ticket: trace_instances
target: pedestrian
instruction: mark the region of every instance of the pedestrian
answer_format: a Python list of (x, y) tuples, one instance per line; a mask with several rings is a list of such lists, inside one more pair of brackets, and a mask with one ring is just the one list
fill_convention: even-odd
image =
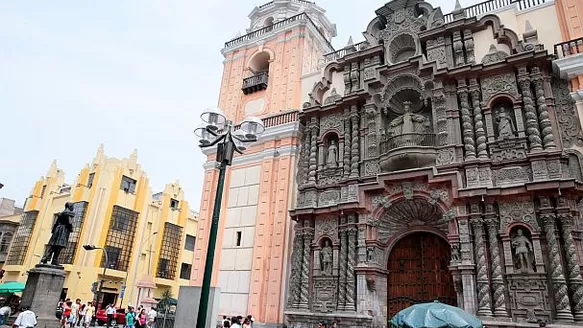
[(88, 302), (85, 311), (85, 321), (84, 326), (87, 328), (89, 327), (95, 314), (95, 307), (93, 306), (93, 302), (89, 301), (91, 302)]
[(77, 326), (81, 326), (81, 324), (84, 324), (86, 309), (86, 305), (84, 304), (80, 304), (79, 315), (78, 319)]
[(148, 328), (155, 328), (155, 321), (158, 314), (156, 310), (152, 307), (148, 313), (147, 318), (147, 322)]
[(145, 308), (142, 308), (139, 313), (136, 322), (136, 328), (139, 325), (140, 328), (146, 328), (147, 320), (147, 316)]
[(231, 328), (242, 328), (240, 322), (240, 317), (235, 317), (235, 316), (231, 318)]
[(7, 321), (11, 314), (11, 307), (6, 305), (1, 308), (0, 309), (0, 325), (4, 325)]
[(129, 307), (125, 317), (126, 321), (126, 327), (129, 328), (134, 328), (135, 326), (135, 314), (132, 307), (131, 306)]
[(63, 306), (63, 313), (61, 321), (61, 327), (63, 328), (67, 328), (68, 322), (69, 324), (69, 319), (71, 315), (72, 311), (72, 302), (68, 299), (66, 300)]
[(107, 322), (107, 326), (108, 328), (111, 327), (112, 324), (114, 319), (114, 315), (116, 311), (114, 306), (112, 305), (114, 304), (108, 304), (106, 308)]
[(229, 328), (231, 326), (230, 323), (229, 318), (228, 320), (227, 316), (223, 316), (222, 327), (227, 328)]
[(18, 328), (32, 328), (36, 326), (37, 324), (36, 315), (32, 310), (31, 312), (30, 308), (25, 306), (26, 307), (22, 307), (22, 311), (18, 316), (13, 325), (13, 327)]

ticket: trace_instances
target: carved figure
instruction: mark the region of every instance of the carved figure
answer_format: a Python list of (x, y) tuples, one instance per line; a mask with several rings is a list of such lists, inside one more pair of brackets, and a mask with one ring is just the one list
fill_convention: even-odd
[(328, 148), (327, 158), (327, 162), (326, 164), (328, 168), (336, 168), (338, 165), (338, 148), (337, 144), (335, 140), (331, 140), (329, 145)]
[(512, 240), (512, 245), (514, 248), (518, 263), (522, 272), (533, 272), (531, 257), (531, 253), (533, 250), (533, 246), (531, 242), (523, 233), (523, 229), (518, 229), (515, 236)]
[(388, 132), (388, 137), (392, 137), (398, 135), (404, 135), (401, 141), (406, 144), (412, 144), (410, 143), (418, 144), (423, 141), (423, 136), (415, 135), (416, 134), (423, 133), (429, 130), (429, 122), (425, 116), (418, 114), (411, 113), (411, 107), (412, 103), (406, 100), (403, 104), (404, 113), (400, 116), (390, 122)]
[(323, 274), (330, 275), (332, 274), (332, 270), (333, 254), (332, 248), (330, 244), (330, 240), (325, 240), (325, 244), (320, 253), (321, 269)]
[(451, 261), (453, 262), (457, 262), (461, 261), (461, 258), (459, 246), (458, 244), (454, 244), (452, 245), (451, 246)]
[(513, 138), (515, 135), (515, 129), (511, 118), (507, 115), (504, 107), (501, 107), (499, 111), (497, 116), (498, 128), (498, 140)]
[(57, 214), (57, 218), (52, 229), (52, 235), (47, 245), (48, 247), (44, 255), (41, 260), (41, 263), (46, 264), (52, 258), (51, 265), (59, 265), (58, 261), (58, 257), (63, 248), (65, 248), (68, 244), (69, 235), (73, 229), (71, 222), (71, 219), (75, 216), (73, 203), (67, 202), (63, 211)]

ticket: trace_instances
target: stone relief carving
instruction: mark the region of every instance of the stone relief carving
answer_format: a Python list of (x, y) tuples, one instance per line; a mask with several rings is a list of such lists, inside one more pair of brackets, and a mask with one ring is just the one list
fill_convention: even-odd
[(583, 134), (578, 116), (575, 107), (575, 103), (570, 94), (569, 82), (558, 78), (553, 78), (551, 83), (552, 87), (552, 91), (555, 98), (555, 104), (557, 119), (560, 129), (559, 133), (564, 147), (569, 148), (575, 146), (583, 146)]
[(452, 263), (456, 263), (461, 262), (461, 259), (460, 248), (458, 244), (452, 244), (451, 247), (451, 261)]
[(380, 165), (378, 161), (379, 160), (366, 160), (364, 163), (364, 170), (363, 175), (366, 176), (374, 176), (379, 174), (380, 172)]
[(341, 115), (330, 115), (322, 117), (320, 121), (320, 130), (324, 133), (331, 129), (335, 129), (342, 133), (344, 130), (344, 123)]
[(449, 164), (453, 163), (455, 159), (454, 150), (453, 148), (445, 148), (443, 149), (439, 149), (438, 152), (436, 159), (436, 165), (442, 165)]
[(342, 99), (342, 96), (338, 94), (335, 88), (332, 88), (332, 89), (329, 96), (324, 100), (324, 104), (322, 105), (329, 105), (334, 103)]
[(523, 230), (519, 228), (516, 231), (516, 233), (512, 239), (512, 246), (514, 250), (513, 255), (514, 259), (515, 267), (519, 272), (527, 273), (534, 272), (533, 268), (534, 254), (533, 244), (529, 238), (525, 236)]
[(510, 167), (506, 167), (493, 172), (493, 178), (495, 185), (500, 186), (521, 184), (531, 181), (530, 175), (526, 167), (520, 166), (512, 166)]
[(327, 313), (334, 312), (336, 309), (337, 300), (336, 299), (337, 295), (336, 290), (337, 292), (338, 279), (335, 277), (313, 277), (314, 281), (313, 290), (314, 293), (313, 298), (313, 310), (322, 313)]
[(483, 101), (488, 102), (492, 96), (498, 93), (507, 93), (514, 96), (518, 95), (516, 80), (514, 73), (510, 72), (504, 74), (483, 78), (481, 84)]
[(526, 223), (531, 225), (536, 231), (541, 231), (537, 221), (535, 212), (534, 205), (532, 201), (526, 200), (524, 201), (518, 201), (511, 203), (499, 203), (499, 209), (501, 222), (500, 223), (500, 229), (503, 230), (510, 224), (516, 222)]
[(340, 191), (336, 190), (328, 190), (320, 193), (318, 197), (318, 207), (323, 207), (337, 205), (340, 200)]
[(341, 190), (340, 201), (342, 203), (353, 202), (357, 202), (359, 201), (358, 192), (358, 186), (354, 184), (353, 184), (346, 186), (342, 186), (340, 192)]
[(499, 51), (493, 43), (490, 47), (489, 52), (484, 56), (482, 60), (482, 64), (486, 65), (491, 64), (502, 61), (509, 55), (505, 52), (500, 50)]
[(315, 220), (315, 238), (318, 239), (323, 236), (328, 238), (334, 243), (339, 243), (338, 234), (338, 219), (335, 217), (328, 217), (326, 218), (322, 218)]
[(506, 107), (502, 106), (496, 110), (497, 116), (496, 114), (497, 130), (497, 140), (501, 140), (513, 138), (515, 137), (516, 129), (513, 121), (511, 117), (508, 113)]

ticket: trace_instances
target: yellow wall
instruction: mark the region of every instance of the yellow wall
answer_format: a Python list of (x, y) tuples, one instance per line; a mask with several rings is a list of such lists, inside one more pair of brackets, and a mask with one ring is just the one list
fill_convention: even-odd
[[(64, 174), (53, 162), (48, 173), (37, 181), (26, 204), (26, 211), (35, 210), (39, 212), (30, 240), (29, 247), (22, 265), (4, 265), (5, 275), (3, 281), (27, 281), (26, 272), (40, 261), (46, 244), (50, 238), (54, 214), (62, 210), (66, 202), (88, 201), (80, 238), (73, 264), (65, 264), (66, 278), (64, 288), (68, 289), (67, 298), (80, 298), (84, 301), (92, 299), (91, 285), (95, 281), (99, 281), (103, 270), (100, 266), (102, 250), (86, 251), (80, 246), (84, 244), (104, 246), (109, 228), (113, 207), (117, 205), (139, 213), (134, 242), (131, 249), (126, 250), (131, 254), (127, 272), (107, 269), (104, 286), (107, 292), (118, 294), (126, 278), (127, 284), (123, 305), (136, 304), (138, 289), (135, 284), (148, 273), (148, 250), (151, 243), (152, 250), (150, 274), (155, 275), (165, 222), (169, 222), (183, 227), (180, 248), (184, 248), (185, 234), (196, 235), (198, 214), (191, 212), (187, 201), (184, 200), (184, 193), (178, 182), (167, 184), (159, 199), (154, 199), (149, 186), (149, 180), (137, 161), (137, 153), (132, 153), (129, 158), (121, 159), (106, 157), (101, 146), (93, 162), (82, 169), (68, 192), (60, 188), (64, 185)], [(181, 251), (177, 259), (176, 277), (172, 280), (155, 278), (157, 287), (153, 295), (157, 295), (167, 288), (171, 288), (174, 296), (177, 297), (179, 285), (188, 285), (188, 280), (179, 280), (181, 263), (192, 263), (192, 252)], [(128, 193), (120, 189), (122, 176), (127, 176), (138, 182), (134, 193)], [(171, 197), (180, 202), (180, 210), (171, 210), (169, 206)], [(87, 188), (89, 173), (95, 173), (92, 187)], [(45, 191), (41, 198), (42, 187), (46, 185)], [(122, 301), (118, 296), (117, 305)]]

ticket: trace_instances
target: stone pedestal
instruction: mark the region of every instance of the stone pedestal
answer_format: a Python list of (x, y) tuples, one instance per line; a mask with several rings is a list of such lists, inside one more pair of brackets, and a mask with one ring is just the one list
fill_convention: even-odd
[[(179, 286), (178, 305), (176, 312), (174, 327), (176, 328), (189, 327), (196, 327), (201, 294), (201, 287), (195, 286)], [(216, 327), (218, 320), (219, 320), (218, 315), (220, 296), (220, 288), (211, 287), (209, 297), (209, 303), (205, 327)]]
[(65, 272), (63, 267), (45, 264), (38, 264), (32, 269), (28, 271), (28, 277), (21, 301), (21, 306), (29, 306), (32, 311), (36, 313), (38, 323), (37, 327), (41, 328), (59, 328), (60, 324), (55, 315), (56, 310), (62, 291), (65, 279)]

